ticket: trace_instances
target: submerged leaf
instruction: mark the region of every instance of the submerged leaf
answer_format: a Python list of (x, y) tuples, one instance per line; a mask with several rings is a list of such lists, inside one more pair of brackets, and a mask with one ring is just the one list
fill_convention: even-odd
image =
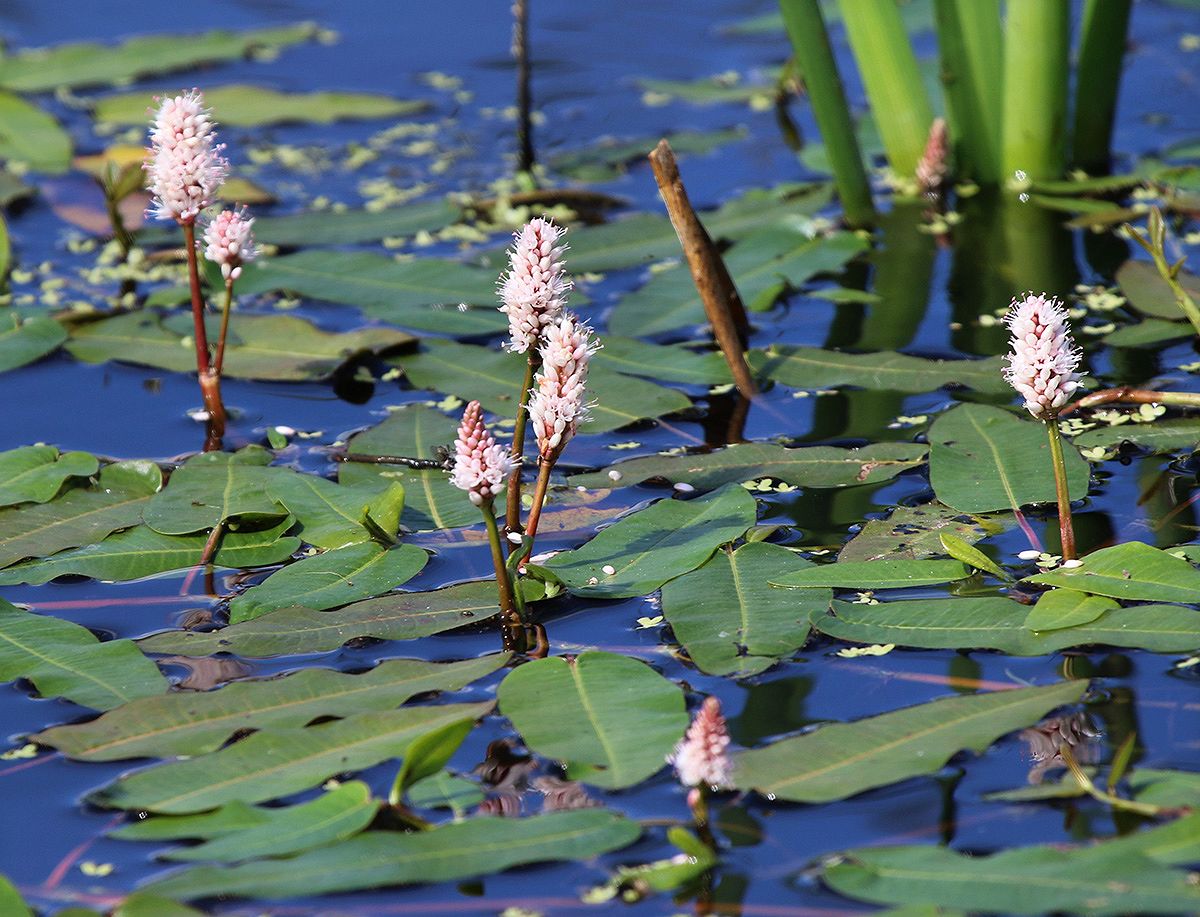
[(154, 663), (147, 658), (129, 640), (100, 641), (86, 628), (70, 622), (23, 611), (0, 598), (0, 681), (28, 678), (44, 697), (61, 696), (81, 705), (101, 710), (111, 709), (134, 699), (163, 694), (169, 685)]
[(567, 777), (612, 789), (635, 785), (664, 767), (666, 758), (686, 730), (688, 719), (682, 690), (641, 661), (613, 653), (590, 651), (572, 659), (554, 657), (533, 661), (510, 672), (497, 690), (501, 712), (511, 720), (527, 745), (538, 754), (567, 762)]
[(811, 615), (825, 613), (833, 596), (830, 589), (815, 588), (798, 593), (771, 588), (768, 583), (793, 571), (812, 567), (811, 563), (779, 545), (760, 542), (746, 544), (732, 552), (718, 550), (706, 564), (662, 586), (662, 609), (677, 638), (697, 667), (708, 674), (743, 676), (759, 673), (801, 647), (809, 637)]
[(852, 722), (827, 725), (810, 732), (735, 755), (734, 775), (739, 788), (752, 789), (765, 796), (800, 802), (825, 802), (850, 797), (863, 791), (939, 770), (958, 750), (967, 749), (980, 753), (1002, 735), (1035, 722), (1055, 708), (1079, 701), (1087, 687), (1087, 681), (1071, 681), (1044, 688), (1029, 688), (942, 699)]

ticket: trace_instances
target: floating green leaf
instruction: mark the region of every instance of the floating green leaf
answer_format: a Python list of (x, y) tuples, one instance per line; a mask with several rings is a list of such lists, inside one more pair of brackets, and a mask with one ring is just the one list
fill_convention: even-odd
[[(415, 386), (480, 401), (484, 408), (502, 416), (515, 417), (525, 361), (522, 355), (449, 341), (430, 340), (424, 343), (422, 353), (395, 359)], [(691, 406), (690, 400), (680, 392), (596, 367), (589, 373), (588, 392), (596, 403), (590, 412), (591, 420), (581, 428), (581, 433), (600, 433), (620, 428), (636, 421), (686, 409)]]
[(873, 847), (847, 851), (823, 873), (824, 881), (838, 893), (879, 904), (943, 906), (981, 912), (1032, 915), (1051, 913), (1083, 913), (1100, 916), (1134, 913), (1187, 914), (1200, 910), (1200, 891), (1183, 871), (1174, 870), (1110, 843), (1070, 850), (1048, 845), (1012, 849), (981, 858), (936, 846)]
[(7, 877), (0, 875), (0, 911), (13, 917), (35, 917), (34, 913), (24, 901), (17, 889)]
[(63, 44), (46, 48), (23, 50), (8, 54), (0, 62), (0, 86), (19, 92), (48, 92), (64, 87), (90, 86), (126, 82), (136, 77), (178, 71), (202, 64), (242, 58), (255, 49), (278, 48), (307, 41), (316, 34), (317, 28), (311, 23), (237, 32), (218, 30), (197, 34), (163, 34), (133, 38), (114, 46), (87, 42)]
[(131, 461), (108, 465), (101, 469), (96, 487), (72, 487), (52, 501), (41, 504), (29, 504), (0, 510), (0, 567), (28, 557), (48, 556), (65, 549), (98, 542), (116, 530), (136, 525), (140, 521), (142, 509), (162, 483), (161, 472), (153, 462)]
[(1010, 574), (980, 550), (955, 535), (948, 532), (941, 532), (939, 536), (939, 540), (946, 552), (952, 557), (978, 570), (989, 573), (1010, 583), (1014, 579)]
[(1002, 597), (957, 597), (952, 599), (895, 601), (873, 606), (834, 601), (833, 614), (813, 620), (815, 628), (829, 636), (858, 643), (887, 644), (918, 648), (963, 649), (972, 648), (993, 649), (1019, 656), (1047, 655), (1069, 647), (1099, 645), (1142, 648), (1154, 652), (1182, 652), (1200, 648), (1200, 612), (1177, 605), (1146, 605), (1133, 608), (1113, 608), (1088, 624), (1035, 633), (1024, 624), (1029, 609)]
[[(567, 762), (567, 777), (611, 789), (633, 786), (665, 767), (666, 757), (687, 728), (688, 719), (682, 690), (639, 660), (609, 652), (588, 651), (572, 659), (557, 657), (535, 660), (511, 671), (497, 691), (501, 712), (510, 719), (528, 746), (539, 754)], [(546, 704), (547, 697), (554, 697), (554, 704)]]
[(137, 698), (161, 694), (167, 690), (167, 683), (155, 664), (144, 656), (129, 640), (115, 640), (102, 643), (86, 628), (70, 622), (22, 611), (0, 598), (0, 682), (26, 677), (44, 697), (62, 696), (83, 706), (105, 711)]
[[(1200, 773), (1185, 771), (1138, 767), (1129, 778), (1130, 788), (1138, 801), (1155, 805), (1174, 807), (1188, 807), (1194, 809), (1200, 806)], [(1195, 841), (1200, 844), (1200, 834), (1195, 834)], [(1200, 818), (1193, 818), (1200, 825)]]
[(728, 365), (720, 353), (713, 351), (701, 352), (678, 345), (658, 345), (636, 339), (604, 334), (603, 347), (592, 359), (591, 365), (629, 375), (646, 377), (662, 381), (699, 385), (713, 385), (730, 384), (733, 380)]
[[(938, 417), (929, 430), (931, 484), (940, 501), (963, 512), (983, 512), (1005, 509), (1018, 510), (1027, 504), (1056, 502), (1056, 493), (1048, 437), (1043, 424), (1022, 419), (1003, 409), (980, 404), (962, 404)], [(1072, 499), (1081, 499), (1087, 492), (1089, 467), (1074, 448), (1064, 446), (1068, 487)]]
[(454, 776), (445, 770), (418, 781), (409, 788), (407, 793), (408, 803), (418, 808), (449, 808), (458, 816), (482, 802), (485, 797), (480, 785), (466, 778)]
[(1159, 453), (1169, 453), (1184, 449), (1195, 449), (1200, 443), (1200, 419), (1171, 419), (1148, 423), (1126, 424), (1089, 430), (1074, 437), (1072, 441), (1077, 448), (1084, 449), (1100, 447), (1113, 447), (1128, 443)]
[[(142, 892), (136, 892), (126, 898), (112, 913), (112, 917), (206, 917), (202, 912), (172, 900), (155, 895)], [(66, 917), (70, 917), (71, 908), (59, 913)], [(92, 912), (87, 912), (86, 917), (94, 917)], [(82, 913), (74, 917), (85, 917)]]
[(291, 472), (267, 468), (272, 456), (261, 448), (249, 447), (235, 453), (208, 452), (195, 455), (171, 475), (168, 486), (153, 497), (143, 514), (143, 519), (153, 530), (166, 534), (187, 534), (208, 529), (234, 518), (257, 521), (276, 520), (287, 515), (286, 511), (267, 491), (272, 478)]
[[(852, 232), (813, 237), (808, 233), (785, 226), (772, 226), (748, 235), (724, 256), (728, 270), (746, 307), (758, 311), (767, 310), (789, 288), (795, 288), (817, 274), (841, 269), (845, 263), (866, 249), (867, 243)], [(704, 323), (706, 316), (690, 272), (685, 266), (656, 275), (647, 285), (621, 299), (610, 319), (610, 328), (618, 334), (646, 335)]]
[(462, 584), (430, 592), (398, 593), (353, 604), (337, 610), (324, 612), (303, 608), (286, 608), (239, 625), (231, 625), (214, 632), (168, 631), (142, 639), (138, 645), (146, 652), (204, 656), (225, 652), (252, 658), (325, 652), (337, 649), (348, 641), (368, 637), (386, 640), (402, 640), (431, 635), (487, 619), (499, 612), (495, 584), (487, 581)]
[(470, 721), (460, 721), (429, 731), (414, 741), (406, 751), (403, 762), (394, 780), (389, 801), (394, 805), (400, 805), (409, 786), (440, 771), (459, 748), (475, 724)]
[(126, 824), (108, 833), (109, 837), (132, 841), (163, 841), (189, 839), (210, 839), (226, 836), (268, 823), (277, 811), (235, 800), (225, 804), (211, 811), (187, 815), (165, 815), (150, 817), (138, 817)]
[[(13, 316), (0, 332), (0, 372), (4, 372), (30, 364), (57, 350), (67, 340), (67, 332), (59, 322), (47, 317), (37, 316), (21, 319)], [(0, 279), (6, 272), (6, 268), (0, 265)]]
[(867, 561), (842, 561), (831, 564), (813, 565), (770, 581), (771, 586), (791, 588), (834, 587), (848, 589), (884, 589), (941, 584), (964, 578), (969, 575), (968, 567), (956, 560), (927, 560), (882, 559)]
[(778, 93), (778, 83), (774, 80), (767, 83), (757, 82), (743, 82), (741, 75), (725, 73), (697, 80), (639, 79), (638, 84), (645, 92), (666, 99), (675, 98), (698, 105), (737, 102), (747, 103), (756, 108), (767, 108)]
[(1025, 626), (1035, 632), (1051, 631), (1091, 623), (1105, 613), (1118, 607), (1116, 602), (1106, 598), (1090, 595), (1070, 589), (1053, 589), (1041, 595), (1026, 617)]
[(255, 237), (260, 242), (280, 246), (344, 245), (368, 242), (394, 237), (410, 236), (422, 231), (436, 231), (457, 221), (462, 212), (444, 198), (377, 210), (356, 209), (309, 211), (284, 216), (256, 218), (254, 226)]
[[(41, 584), (63, 575), (87, 576), (101, 581), (118, 582), (133, 580), (197, 565), (203, 556), (208, 536), (171, 536), (156, 532), (146, 526), (137, 526), (107, 537), (101, 542), (61, 552), (40, 560), (27, 561), (0, 571), (0, 586), (22, 583)], [(234, 532), (223, 535), (212, 563), (219, 567), (248, 568), (279, 563), (289, 558), (300, 546), (299, 538), (283, 534), (292, 524), (288, 519), (270, 529)]]
[(871, 390), (901, 392), (926, 392), (952, 385), (959, 385), (987, 393), (1002, 393), (1008, 388), (1001, 375), (1002, 357), (971, 360), (931, 360), (893, 352), (854, 354), (801, 346), (776, 345), (763, 352), (751, 352), (750, 365), (760, 374), (795, 388), (809, 390), (848, 386)]
[[(585, 149), (558, 152), (548, 158), (546, 164), (553, 171), (579, 181), (596, 182), (614, 180), (627, 172), (628, 167), (644, 162), (660, 138), (660, 134), (655, 136), (624, 140), (612, 137), (602, 137)], [(667, 135), (673, 150), (679, 156), (692, 153), (704, 153), (746, 137), (745, 129), (739, 128), (704, 132), (681, 131)]]
[(377, 529), (391, 536), (396, 534), (404, 501), (404, 489), (402, 485), (382, 479), (356, 485), (336, 484), (324, 478), (309, 474), (280, 475), (269, 483), (269, 493), (295, 517), (302, 527), (295, 533), (306, 543), (324, 549), (335, 549), (368, 541), (374, 536), (366, 521), (369, 516)]
[[(1174, 322), (1183, 321), (1187, 318), (1178, 305), (1170, 288), (1164, 281), (1153, 264), (1147, 261), (1128, 260), (1116, 271), (1116, 280), (1131, 307), (1142, 315)], [(1200, 279), (1187, 272), (1180, 272), (1179, 281), (1195, 300), (1200, 300)]]
[[(481, 524), (482, 520), (478, 508), (471, 504), (462, 491), (451, 484), (448, 473), (441, 469), (414, 469), (399, 465), (344, 462), (339, 469), (339, 481), (354, 486), (382, 481), (402, 486), (405, 491), (405, 504), (401, 519), (402, 524), (411, 530), (419, 532), (455, 528)], [(453, 437), (443, 445), (453, 444)]]
[(912, 507), (901, 505), (895, 507), (885, 519), (870, 519), (839, 553), (839, 562), (894, 558), (921, 559), (946, 553), (941, 537), (948, 532), (968, 543), (977, 541), (1004, 530), (1005, 525), (992, 519), (965, 514), (935, 502)]
[[(369, 252), (311, 250), (265, 260), (246, 266), (238, 284), (239, 296), (283, 289), (308, 298), (357, 306), (365, 312), (399, 326), (450, 334), (493, 334), (506, 328), (505, 317), (495, 309), (495, 275), (456, 261), (426, 258), (404, 262)], [(461, 303), (486, 307), (459, 309)]]
[[(375, 328), (339, 333), (325, 332), (302, 318), (282, 315), (240, 315), (231, 323), (223, 372), (226, 377), (279, 381), (316, 381), (328, 378), (341, 366), (358, 354), (386, 351), (416, 340), (411, 336), (393, 329)], [(194, 371), (195, 356), (191, 346), (192, 316), (179, 314), (164, 319), (158, 313), (139, 311), (74, 326), (66, 349), (76, 358), (91, 363), (119, 361), (179, 372)], [(215, 337), (216, 326), (209, 333)]]
[(385, 593), (416, 575), (426, 564), (429, 555), (422, 548), (404, 544), (388, 548), (373, 542), (350, 545), (302, 559), (281, 569), (256, 586), (236, 597), (230, 604), (230, 623), (236, 625), (283, 608), (298, 606), (319, 610), (341, 606)]
[(659, 478), (675, 483), (685, 483), (702, 490), (763, 478), (771, 478), (791, 485), (812, 488), (841, 487), (878, 483), (925, 462), (926, 446), (905, 443), (879, 443), (857, 449), (822, 446), (790, 448), (770, 443), (742, 443), (704, 454), (648, 456), (616, 464), (602, 471), (570, 476), (571, 486), (598, 487), (628, 486)]
[[(66, 172), (71, 164), (72, 148), (70, 136), (53, 116), (27, 100), (8, 92), (0, 92), (0, 158), (11, 163), (20, 163), (34, 170), (54, 174)], [(3, 71), (6, 61), (0, 61), (0, 75)]]
[(605, 809), (587, 809), (514, 819), (476, 818), (410, 834), (388, 831), (370, 832), (290, 859), (262, 861), (231, 868), (199, 867), (176, 873), (150, 884), (146, 889), (168, 896), (187, 899), (223, 896), (285, 898), (375, 887), (455, 880), (494, 873), (517, 865), (544, 861), (588, 859), (635, 842), (641, 830), (637, 823)]
[(737, 539), (756, 521), (755, 501), (745, 489), (735, 485), (689, 501), (667, 499), (622, 519), (603, 530), (581, 548), (557, 554), (543, 567), (574, 594), (594, 598), (614, 598), (647, 595), (675, 577), (691, 571), (706, 561), (717, 547)]
[(350, 438), (347, 444), (347, 452), (365, 455), (390, 455), (430, 460), (435, 457), (435, 449), (453, 445), (459, 421), (427, 405), (409, 404), (391, 413), (381, 423)]
[(869, 789), (937, 771), (962, 748), (980, 753), (1007, 732), (1032, 724), (1053, 709), (1079, 700), (1088, 686), (1086, 681), (1072, 681), (1042, 688), (1031, 688), (947, 698), (852, 722), (827, 725), (813, 731), (741, 753), (734, 757), (734, 776), (739, 788), (756, 791), (766, 797), (817, 803), (847, 798)]
[[(212, 108), (219, 123), (232, 126), (249, 127), (287, 123), (330, 123), (345, 119), (392, 118), (416, 113), (428, 108), (428, 102), (396, 99), (388, 96), (367, 93), (325, 92), (281, 92), (261, 86), (238, 84), (206, 88), (204, 93), (206, 105)], [(143, 91), (104, 96), (96, 101), (93, 111), (96, 120), (117, 124), (141, 126), (145, 122), (148, 101), (168, 93), (168, 89), (158, 92)]]
[(816, 588), (797, 593), (771, 588), (768, 582), (812, 565), (782, 546), (759, 542), (747, 544), (732, 552), (718, 550), (706, 564), (663, 585), (662, 610), (676, 637), (697, 667), (708, 674), (743, 676), (759, 673), (800, 648), (808, 638), (811, 615), (825, 613), (832, 598), (832, 590)]
[(45, 503), (53, 499), (65, 482), (72, 477), (88, 477), (98, 472), (99, 464), (94, 456), (81, 452), (60, 453), (54, 446), (38, 445), (17, 448), (0, 453), (0, 507), (26, 502)]
[(401, 756), (412, 741), (429, 730), (463, 719), (477, 719), (491, 708), (490, 702), (405, 708), (392, 711), (360, 713), (340, 720), (305, 728), (274, 729), (258, 732), (219, 751), (193, 758), (151, 767), (124, 776), (90, 797), (96, 804), (109, 808), (136, 809), (166, 813), (200, 812), (233, 800), (256, 802), (287, 796), (319, 784), (334, 774), (363, 769), (393, 757)]
[(401, 659), (385, 661), (368, 672), (352, 674), (325, 669), (307, 669), (273, 679), (234, 682), (217, 690), (199, 693), (175, 693), (135, 700), (94, 720), (80, 724), (55, 727), (38, 734), (37, 741), (78, 760), (103, 761), (142, 757), (193, 756), (216, 750), (235, 733), (247, 730), (301, 727), (317, 719), (398, 707), (414, 696), (427, 692), (455, 690), (498, 669), (508, 661), (508, 654), (497, 654), (455, 663), (438, 663)]
[(1028, 581), (1043, 585), (1060, 586), (1095, 595), (1102, 595), (1127, 600), (1194, 603), (1200, 593), (1200, 572), (1189, 562), (1160, 549), (1136, 541), (1105, 548), (1083, 557), (1080, 566), (1059, 568), (1029, 577)]
[(230, 835), (206, 841), (198, 846), (179, 848), (165, 853), (164, 859), (183, 861), (235, 862), (263, 857), (282, 857), (337, 842), (360, 832), (370, 824), (379, 808), (381, 801), (371, 798), (370, 787), (359, 781), (352, 781), (340, 785), (308, 803), (281, 808), (261, 810), (269, 817), (264, 823)]

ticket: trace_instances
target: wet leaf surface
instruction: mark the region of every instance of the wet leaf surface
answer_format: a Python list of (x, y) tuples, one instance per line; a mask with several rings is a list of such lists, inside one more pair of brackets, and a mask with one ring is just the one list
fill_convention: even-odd
[(1095, 595), (1105, 595), (1127, 600), (1174, 602), (1193, 602), (1200, 593), (1200, 573), (1191, 563), (1162, 550), (1139, 542), (1130, 542), (1099, 550), (1083, 558), (1079, 566), (1048, 571), (1031, 577), (1029, 581), (1043, 585), (1062, 586)]
[(760, 374), (795, 388), (809, 390), (848, 386), (872, 390), (914, 392), (931, 391), (952, 385), (961, 385), (986, 393), (1001, 393), (1009, 390), (1000, 375), (1002, 363), (999, 357), (976, 360), (930, 360), (897, 353), (876, 353), (854, 354), (801, 346), (776, 346), (763, 353), (751, 353), (751, 364)]
[[(0, 334), (0, 372), (4, 372), (30, 364), (57, 350), (67, 339), (67, 332), (59, 322), (49, 318), (36, 316), (5, 325)], [(0, 269), (0, 276), (5, 272)]]

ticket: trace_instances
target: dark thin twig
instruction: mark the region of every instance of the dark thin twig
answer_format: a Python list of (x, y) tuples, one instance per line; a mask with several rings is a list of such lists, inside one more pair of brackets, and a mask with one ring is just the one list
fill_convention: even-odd
[(517, 122), (518, 156), (518, 171), (527, 173), (532, 170), (535, 160), (532, 133), (530, 63), (528, 49), (528, 0), (515, 0), (512, 9), (514, 17), (512, 52), (517, 68), (517, 98), (518, 118)]

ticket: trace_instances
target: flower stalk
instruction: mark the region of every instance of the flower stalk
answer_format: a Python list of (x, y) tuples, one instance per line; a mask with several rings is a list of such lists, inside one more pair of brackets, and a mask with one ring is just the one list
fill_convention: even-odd
[(1060, 531), (1061, 553), (1064, 560), (1074, 560), (1077, 556), (1064, 454), (1060, 429), (1056, 417), (1045, 421), (1049, 439), (1051, 459), (1055, 480)]

